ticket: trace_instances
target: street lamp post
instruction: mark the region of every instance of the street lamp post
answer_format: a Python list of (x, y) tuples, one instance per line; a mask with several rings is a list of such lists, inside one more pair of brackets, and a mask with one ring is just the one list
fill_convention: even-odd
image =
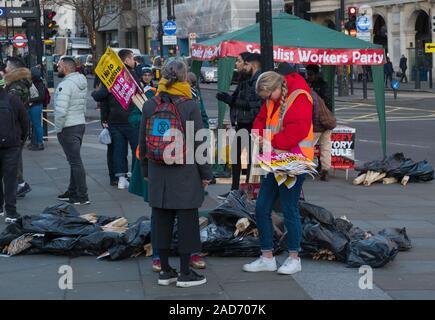
[(260, 26), (261, 53), (262, 67), (262, 71), (270, 71), (274, 70), (273, 49), (273, 42), (272, 19), (272, 13), (271, 0), (259, 0), (260, 12), (259, 16)]
[(162, 59), (164, 55), (163, 36), (163, 30), (162, 11), (162, 0), (158, 0), (158, 13), (159, 17), (158, 28), (158, 34), (160, 46), (160, 53)]

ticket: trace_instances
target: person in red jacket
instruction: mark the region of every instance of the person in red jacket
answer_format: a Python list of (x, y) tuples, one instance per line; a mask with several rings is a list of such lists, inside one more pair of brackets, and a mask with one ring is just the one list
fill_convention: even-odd
[[(259, 78), (256, 87), (258, 95), (266, 99), (253, 125), (253, 134), (263, 143), (270, 143), (273, 151), (277, 153), (284, 152), (300, 153), (312, 161), (314, 156), (312, 116), (312, 100), (309, 86), (299, 74), (293, 73), (285, 77), (273, 71), (263, 73)], [(253, 262), (243, 266), (243, 270), (248, 272), (269, 271), (277, 271), (276, 261), (273, 255), (273, 230), (271, 214), (275, 201), (279, 196), (281, 206), (285, 219), (285, 223), (288, 233), (288, 246), (289, 256), (278, 270), (278, 274), (293, 274), (302, 270), (299, 255), (302, 231), (298, 204), (305, 175), (298, 175), (294, 186), (289, 189), (284, 185), (279, 186), (273, 173), (269, 173), (262, 181), (260, 190), (256, 205), (256, 217), (259, 233), (262, 256)], [(265, 129), (269, 130), (269, 134)]]

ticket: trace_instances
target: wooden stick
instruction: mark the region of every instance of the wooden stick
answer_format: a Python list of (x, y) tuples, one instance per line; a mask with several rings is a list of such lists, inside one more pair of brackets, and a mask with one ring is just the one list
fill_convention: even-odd
[(378, 177), (375, 179), (374, 179), (372, 183), (379, 181), (385, 178), (386, 177), (386, 173), (384, 171), (383, 173), (379, 173)]
[(410, 177), (408, 176), (404, 176), (402, 180), (401, 179), (401, 184), (404, 186), (406, 186), (409, 181)]
[(142, 104), (143, 105), (145, 103), (146, 99), (144, 99), (142, 94), (136, 94), (136, 96)]
[(365, 174), (363, 174), (359, 176), (353, 180), (353, 185), (359, 185), (363, 183), (366, 178), (367, 174), (366, 172)]
[(143, 105), (140, 101), (136, 96), (133, 96), (132, 99), (137, 108), (142, 112), (143, 106)]
[(383, 184), (386, 185), (391, 184), (398, 183), (398, 180), (396, 178), (392, 177), (390, 178), (384, 178), (383, 180)]

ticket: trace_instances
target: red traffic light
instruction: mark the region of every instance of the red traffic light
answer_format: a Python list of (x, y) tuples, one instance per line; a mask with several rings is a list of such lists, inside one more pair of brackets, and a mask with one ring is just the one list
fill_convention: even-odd
[(356, 16), (358, 12), (358, 8), (356, 7), (349, 7), (348, 9), (348, 13), (349, 17), (352, 16)]
[(47, 13), (46, 17), (50, 20), (51, 20), (55, 17), (57, 13), (53, 11), (51, 11)]

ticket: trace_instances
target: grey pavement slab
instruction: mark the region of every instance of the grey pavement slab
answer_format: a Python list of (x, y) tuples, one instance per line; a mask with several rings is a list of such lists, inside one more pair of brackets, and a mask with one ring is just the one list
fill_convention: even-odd
[(85, 284), (98, 283), (113, 282), (136, 281), (140, 281), (140, 275), (138, 265), (135, 259), (129, 259), (122, 261), (112, 261), (96, 260), (96, 257), (79, 257), (71, 259), (70, 265), (74, 272), (74, 283), (79, 284)]
[(393, 291), (388, 291), (388, 293), (393, 299), (400, 300), (435, 300), (435, 290), (395, 290)]
[(68, 300), (143, 300), (145, 298), (141, 282), (139, 281), (121, 281), (119, 282), (107, 282), (95, 283), (75, 284), (72, 290), (66, 290), (66, 294), (65, 298)]
[(386, 294), (374, 284), (373, 289), (366, 289), (364, 290), (359, 287), (359, 281), (361, 276), (358, 272), (359, 268), (346, 268), (344, 264), (334, 262), (316, 261), (304, 259), (302, 264), (303, 272), (293, 275), (293, 277), (296, 281), (313, 299), (330, 300), (389, 300), (392, 298)]

